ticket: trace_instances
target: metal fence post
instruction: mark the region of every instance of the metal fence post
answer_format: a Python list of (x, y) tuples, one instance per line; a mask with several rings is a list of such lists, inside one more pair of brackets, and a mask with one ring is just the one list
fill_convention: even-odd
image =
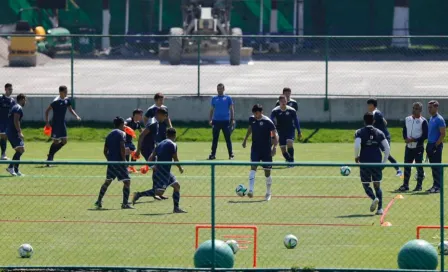
[(440, 271), (444, 271), (444, 246), (445, 248), (444, 241), (444, 167), (440, 166), (440, 217), (440, 229), (441, 233), (440, 237), (441, 247), (440, 251), (441, 253)]
[(211, 166), (211, 233), (212, 247), (213, 257), (212, 270), (214, 271), (216, 266), (216, 262), (215, 241), (215, 167), (216, 167), (213, 163)]
[(71, 81), (71, 102), (73, 109), (76, 109), (76, 105), (74, 97), (74, 37), (72, 36), (70, 37), (71, 43), (71, 50), (70, 54), (71, 64), (70, 63), (71, 69), (71, 73), (70, 77)]
[(197, 43), (198, 41), (198, 67), (197, 72), (198, 70), (197, 80), (198, 78), (197, 85), (197, 96), (200, 96), (200, 71), (201, 55), (201, 51), (200, 53), (201, 48), (200, 46), (201, 42), (201, 38), (199, 36)]
[(324, 111), (328, 111), (329, 110), (328, 91), (328, 67), (329, 49), (329, 38), (327, 35), (325, 38), (325, 92), (324, 107)]

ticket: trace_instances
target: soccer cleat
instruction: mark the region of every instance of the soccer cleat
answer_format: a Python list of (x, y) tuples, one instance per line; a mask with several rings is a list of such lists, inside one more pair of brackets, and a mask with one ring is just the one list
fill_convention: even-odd
[(131, 166), (128, 167), (128, 172), (131, 173), (136, 173), (137, 171), (135, 167)]
[(135, 192), (134, 194), (133, 192), (132, 201), (132, 205), (135, 205), (137, 201), (140, 197), (139, 197), (137, 192)]
[(13, 176), (17, 176), (17, 174), (15, 172), (14, 168), (8, 168), (5, 170)]
[(162, 199), (160, 196), (156, 195), (153, 197), (156, 201), (157, 200), (161, 201)]
[(266, 193), (265, 198), (266, 201), (269, 201), (271, 198), (271, 194), (270, 193)]
[(439, 193), (440, 191), (440, 189), (436, 187), (433, 187), (427, 190), (427, 192), (431, 194)]
[(400, 186), (396, 191), (397, 192), (405, 192), (409, 191), (409, 187), (404, 185)]
[(129, 204), (122, 204), (121, 209), (136, 209), (134, 207)]
[(216, 159), (215, 155), (209, 155), (208, 159), (206, 160), (215, 160)]
[(383, 209), (378, 209), (376, 213), (376, 215), (383, 215), (384, 212)]
[(7, 158), (6, 154), (2, 154), (0, 160), (8, 160), (8, 156)]
[(23, 174), (18, 170), (16, 171), (15, 172), (17, 176), (22, 176), (22, 177), (26, 175)]
[(234, 160), (234, 154), (230, 154), (232, 155), (229, 155), (229, 160)]
[(251, 198), (253, 197), (253, 191), (249, 191), (247, 195), (250, 199)]
[(420, 186), (416, 186), (413, 190), (413, 192), (415, 192), (422, 191), (422, 187)]
[(399, 177), (403, 176), (403, 174), (402, 170), (399, 169), (398, 171), (397, 169), (396, 176)]
[(96, 203), (94, 204), (96, 208), (97, 209), (101, 209), (102, 207), (102, 202), (100, 201), (96, 201), (98, 202), (94, 202)]
[(186, 213), (188, 212), (184, 210), (179, 207), (175, 207), (173, 210), (173, 213)]
[(378, 197), (377, 199), (376, 197), (372, 202), (371, 206), (370, 207), (370, 211), (373, 212), (375, 211), (378, 205), (379, 201)]

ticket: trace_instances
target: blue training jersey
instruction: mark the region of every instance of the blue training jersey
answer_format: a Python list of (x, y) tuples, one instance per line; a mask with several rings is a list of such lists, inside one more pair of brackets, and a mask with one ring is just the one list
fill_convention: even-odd
[(384, 116), (383, 116), (382, 112), (377, 109), (376, 108), (373, 112), (374, 118), (374, 127), (378, 129), (382, 132), (383, 132), (386, 138), (386, 139), (390, 139), (390, 134), (387, 128), (387, 126), (384, 120)]
[(149, 130), (149, 132), (145, 137), (143, 141), (142, 146), (147, 147), (152, 147), (166, 139), (166, 133), (167, 127), (166, 122), (161, 123), (159, 122), (154, 118), (152, 123), (148, 123), (145, 128)]
[(211, 101), (211, 105), (214, 109), (213, 118), (213, 120), (218, 121), (229, 121), (230, 119), (230, 106), (233, 105), (233, 101), (231, 97), (227, 95), (220, 95), (222, 96), (217, 95), (219, 96), (214, 96)]
[(54, 126), (65, 125), (65, 118), (67, 110), (68, 107), (71, 106), (71, 102), (69, 98), (65, 98), (63, 99), (59, 97), (58, 97), (54, 99), (54, 100), (50, 105), (53, 111), (52, 124)]
[(124, 146), (125, 140), (125, 132), (121, 130), (117, 129), (113, 129), (107, 136), (105, 142), (105, 144), (108, 150), (107, 156), (107, 160), (110, 161), (123, 161), (121, 150), (122, 146)]
[(446, 126), (444, 118), (439, 114), (436, 115), (431, 117), (428, 124), (428, 143), (436, 143), (441, 135), (440, 130), (441, 128), (445, 128)]
[(252, 115), (249, 119), (249, 123), (251, 127), (252, 131), (252, 150), (256, 150), (259, 152), (270, 152), (272, 144), (271, 133), (276, 130), (274, 123), (266, 116), (262, 115), (262, 118), (258, 120)]
[[(135, 131), (136, 130), (140, 130), (142, 126), (141, 122), (138, 122), (134, 121), (132, 117), (130, 117), (125, 121), (125, 125), (129, 127)], [(133, 139), (131, 135), (126, 134), (126, 143), (131, 143)]]
[(19, 121), (20, 123), (23, 117), (23, 110), (21, 105), (17, 104), (15, 104), (11, 109), (8, 116), (8, 123), (7, 134), (10, 135), (17, 135), (18, 133), (14, 123), (14, 116), (15, 114), (19, 114)]
[[(298, 104), (295, 100), (291, 99), (287, 102), (287, 105), (293, 108), (297, 111), (298, 111)], [(279, 100), (277, 100), (276, 104), (276, 108), (278, 106), (280, 106)]]
[[(155, 105), (150, 106), (146, 111), (144, 115), (146, 117), (150, 119), (155, 117), (157, 111), (159, 107), (154, 104)], [(162, 108), (166, 110), (168, 113), (168, 109), (165, 105), (161, 105), (160, 108)], [(149, 122), (151, 122), (150, 120)]]
[[(155, 150), (157, 161), (164, 162), (171, 162), (173, 159), (173, 155), (177, 153), (177, 145), (173, 141), (169, 139), (166, 139), (161, 142), (158, 145)], [(157, 169), (156, 174), (161, 174), (165, 176), (169, 175), (169, 174), (171, 170), (171, 165), (157, 165)]]
[(361, 141), (361, 148), (360, 152), (359, 159), (361, 163), (382, 163), (382, 141), (386, 139), (385, 134), (378, 129), (371, 126), (367, 126), (357, 130), (355, 134), (355, 139), (360, 137)]
[(285, 110), (281, 110), (280, 106), (278, 106), (272, 110), (271, 115), (271, 120), (274, 122), (279, 133), (281, 132), (288, 133), (294, 133), (294, 129), (297, 128), (299, 134), (300, 132), (300, 127), (298, 117), (295, 109), (287, 105)]
[(5, 123), (7, 123), (8, 119), (9, 113), (12, 107), (16, 104), (15, 100), (11, 97), (8, 97), (3, 94), (0, 98), (0, 122)]

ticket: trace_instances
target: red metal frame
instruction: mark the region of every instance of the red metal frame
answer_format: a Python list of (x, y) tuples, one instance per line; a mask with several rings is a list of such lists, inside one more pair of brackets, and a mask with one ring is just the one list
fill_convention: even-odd
[[(440, 226), (434, 225), (420, 225), (416, 227), (416, 238), (419, 239), (420, 239), (420, 230), (423, 229), (440, 229)], [(444, 226), (444, 229), (448, 229), (448, 226)]]
[[(253, 267), (255, 268), (257, 265), (257, 246), (258, 242), (257, 239), (258, 233), (258, 229), (256, 226), (246, 225), (215, 225), (214, 229), (244, 229), (251, 230), (253, 231), (253, 235), (245, 235), (237, 236), (239, 235), (232, 236), (234, 239), (234, 237), (245, 238), (253, 238), (254, 242), (253, 257)], [(197, 249), (199, 245), (199, 233), (200, 229), (211, 229), (211, 225), (196, 225), (195, 230), (195, 249)], [(226, 236), (230, 238), (231, 238), (230, 236)]]

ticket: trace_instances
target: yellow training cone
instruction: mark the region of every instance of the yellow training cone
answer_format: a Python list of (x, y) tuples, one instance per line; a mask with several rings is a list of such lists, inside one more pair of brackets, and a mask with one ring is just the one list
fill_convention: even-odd
[(398, 195), (394, 198), (399, 199), (404, 199), (404, 196), (400, 194), (401, 195)]
[(389, 227), (393, 225), (389, 222), (384, 222), (380, 225), (384, 227)]

